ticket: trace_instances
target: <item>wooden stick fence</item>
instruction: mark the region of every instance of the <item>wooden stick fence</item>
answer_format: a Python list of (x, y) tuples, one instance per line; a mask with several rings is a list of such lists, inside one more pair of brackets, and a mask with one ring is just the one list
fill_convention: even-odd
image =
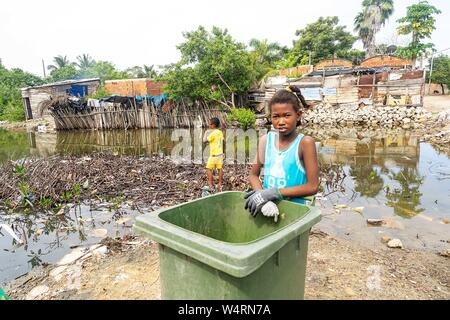
[(143, 104), (139, 106), (133, 98), (130, 106), (118, 103), (107, 103), (100, 106), (88, 107), (81, 110), (77, 110), (68, 105), (61, 105), (50, 110), (50, 114), (54, 117), (57, 130), (92, 129), (111, 129), (166, 128), (192, 128), (196, 126), (207, 126), (211, 118), (216, 117), (223, 123), (225, 123), (226, 117), (226, 112), (220, 109), (212, 107), (205, 103), (197, 102), (191, 105), (187, 105), (184, 101), (179, 102), (169, 101), (158, 107), (153, 103), (148, 103), (144, 100)]

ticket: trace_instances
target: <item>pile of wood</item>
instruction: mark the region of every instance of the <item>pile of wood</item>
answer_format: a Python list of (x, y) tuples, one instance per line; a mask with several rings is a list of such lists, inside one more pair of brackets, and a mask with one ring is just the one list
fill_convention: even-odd
[[(107, 201), (120, 196), (140, 206), (155, 206), (172, 205), (201, 197), (201, 188), (208, 184), (203, 164), (197, 164), (189, 163), (185, 164), (172, 162), (169, 157), (154, 157), (116, 156), (110, 153), (97, 153), (85, 157), (71, 156), (55, 156), (45, 159), (28, 159), (23, 161), (23, 174), (18, 174), (17, 168), (18, 164), (11, 161), (0, 166), (0, 178), (3, 182), (0, 186), (0, 213), (4, 208), (21, 210), (23, 191), (20, 185), (26, 185), (28, 192), (27, 198), (29, 207), (36, 210), (41, 209), (41, 199), (52, 199), (54, 204), (64, 203), (67, 199), (64, 195), (70, 195), (70, 201), (75, 201), (77, 186), (82, 188), (79, 192), (78, 200), (83, 201), (93, 199), (101, 199)], [(249, 165), (229, 164), (224, 179), (224, 190), (245, 191), (248, 186)]]
[[(51, 200), (53, 210), (58, 205), (68, 202), (88, 202), (92, 200), (111, 201), (120, 196), (125, 201), (130, 201), (139, 206), (168, 206), (199, 198), (203, 187), (207, 185), (207, 181), (204, 164), (184, 163), (173, 162), (170, 157), (153, 156), (149, 157), (125, 156), (116, 156), (111, 153), (95, 153), (85, 157), (73, 156), (54, 156), (43, 159), (36, 158), (30, 159), (25, 159), (19, 163), (13, 161), (7, 162), (0, 166), (0, 212), (10, 210), (22, 211), (24, 205), (33, 211), (45, 211), (49, 209), (43, 200)], [(247, 164), (225, 164), (223, 191), (245, 191), (249, 186), (248, 177), (251, 165)], [(342, 165), (331, 165), (324, 163), (321, 167), (321, 179), (325, 195), (341, 190), (343, 182), (346, 176)], [(26, 203), (22, 200), (26, 189)], [(217, 184), (217, 174), (215, 180)]]

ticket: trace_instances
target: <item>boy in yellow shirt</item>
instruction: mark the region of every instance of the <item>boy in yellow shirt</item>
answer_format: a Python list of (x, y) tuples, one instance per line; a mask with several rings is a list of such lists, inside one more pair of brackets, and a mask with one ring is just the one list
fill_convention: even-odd
[(220, 128), (220, 120), (217, 118), (212, 118), (210, 121), (209, 127), (212, 131), (207, 137), (204, 142), (209, 143), (210, 147), (210, 155), (206, 166), (208, 179), (209, 189), (204, 188), (203, 196), (207, 195), (214, 190), (213, 183), (213, 169), (217, 168), (218, 173), (219, 177), (219, 182), (218, 191), (222, 193), (223, 168), (222, 170), (224, 156), (223, 151), (223, 145), (224, 137), (222, 131), (218, 128)]

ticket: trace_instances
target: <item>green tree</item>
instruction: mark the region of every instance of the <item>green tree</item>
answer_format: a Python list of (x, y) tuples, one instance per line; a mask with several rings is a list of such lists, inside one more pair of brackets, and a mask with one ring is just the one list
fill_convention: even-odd
[(52, 72), (53, 71), (64, 67), (68, 65), (72, 65), (72, 63), (68, 60), (67, 56), (57, 55), (59, 56), (54, 57), (53, 62), (55, 63), (53, 64), (49, 65), (48, 64), (47, 69)]
[(196, 31), (182, 33), (186, 41), (177, 46), (181, 53), (181, 60), (177, 63), (165, 67), (165, 74), (163, 78), (167, 82), (166, 91), (172, 98), (187, 98), (194, 100), (215, 101), (227, 106), (234, 104), (234, 94), (245, 94), (255, 79), (256, 74), (252, 67), (250, 52), (246, 51), (245, 45), (234, 40), (228, 32), (217, 27), (213, 27), (210, 33), (201, 25)]
[(145, 76), (143, 68), (140, 66), (136, 66), (125, 69), (124, 71), (130, 79), (131, 78), (144, 78)]
[(277, 43), (271, 43), (266, 39), (261, 40), (257, 39), (251, 39), (249, 43), (251, 50), (251, 55), (253, 64), (256, 71), (256, 76), (257, 80), (260, 80), (267, 74), (272, 70), (276, 68), (276, 63), (282, 60), (284, 56), (288, 51), (287, 48), (282, 46)]
[[(433, 64), (433, 69), (431, 75), (431, 79), (432, 83), (434, 83), (441, 84), (442, 88), (442, 92), (444, 92), (444, 87), (445, 83), (450, 89), (450, 57), (446, 55), (442, 55), (434, 59)], [(430, 80), (429, 73), (427, 76), (427, 81), (429, 81)], [(431, 68), (431, 65), (428, 67)]]
[(157, 77), (159, 73), (155, 70), (154, 65), (149, 66), (144, 64), (141, 68), (141, 66), (136, 66), (128, 68), (124, 71), (130, 79), (131, 78), (148, 78), (153, 79)]
[(0, 120), (20, 121), (25, 119), (25, 117), (20, 89), (24, 87), (39, 85), (43, 84), (44, 82), (41, 78), (30, 73), (22, 71), (21, 69), (16, 68), (9, 70), (0, 65)]
[(143, 69), (144, 77), (152, 79), (157, 78), (159, 76), (158, 72), (155, 68), (154, 65), (150, 65), (150, 66), (144, 64), (143, 67)]
[(314, 64), (324, 59), (329, 59), (341, 56), (351, 49), (357, 38), (353, 36), (345, 30), (346, 26), (338, 26), (339, 18), (335, 16), (331, 17), (320, 17), (316, 22), (309, 24), (303, 29), (295, 31), (299, 38), (294, 42), (294, 46), (286, 56), (283, 67), (293, 67), (298, 65), (302, 65), (311, 63)]
[(339, 53), (339, 57), (345, 59), (352, 61), (352, 62), (354, 65), (358, 65), (365, 59), (366, 53), (367, 52), (356, 49), (349, 49), (351, 50), (340, 51)]
[(84, 54), (77, 56), (77, 62), (74, 64), (81, 70), (86, 70), (93, 66), (96, 63), (94, 59), (88, 54)]
[(359, 37), (363, 43), (364, 49), (366, 49), (366, 58), (376, 55), (376, 43), (375, 45), (376, 35), (385, 24), (388, 19), (394, 12), (393, 0), (364, 0), (362, 3), (363, 8), (361, 12), (358, 13), (354, 20), (355, 32), (357, 32)]
[(426, 1), (419, 1), (419, 4), (414, 4), (408, 7), (407, 10), (406, 16), (396, 21), (400, 23), (397, 29), (398, 34), (403, 35), (412, 35), (412, 39), (410, 43), (407, 47), (400, 47), (396, 50), (398, 55), (413, 60), (413, 65), (415, 65), (417, 59), (422, 59), (428, 55), (430, 51), (434, 49), (434, 45), (431, 43), (423, 43), (422, 41), (431, 37), (432, 32), (435, 30), (435, 20), (434, 15), (440, 14), (442, 11), (431, 5)]
[(123, 79), (127, 78), (127, 74), (117, 69), (114, 64), (108, 61), (98, 61), (86, 70), (86, 76), (91, 77), (99, 78), (103, 84), (105, 80)]
[(73, 64), (67, 64), (62, 67), (57, 68), (52, 71), (51, 70), (50, 77), (51, 81), (55, 82), (58, 81), (68, 80), (75, 79), (80, 77), (80, 74)]

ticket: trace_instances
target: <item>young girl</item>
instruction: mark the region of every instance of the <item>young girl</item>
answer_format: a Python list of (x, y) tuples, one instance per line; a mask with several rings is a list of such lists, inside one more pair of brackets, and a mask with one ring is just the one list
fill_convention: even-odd
[[(254, 216), (261, 212), (261, 208), (269, 202), (283, 200), (287, 200), (299, 203), (305, 203), (302, 197), (314, 195), (317, 193), (319, 184), (318, 173), (318, 164), (315, 143), (313, 138), (297, 133), (297, 127), (300, 123), (301, 115), (300, 104), (306, 106), (305, 100), (297, 87), (290, 86), (285, 90), (278, 91), (269, 102), (272, 124), (275, 130), (262, 137), (259, 144), (256, 162), (250, 172), (249, 181), (253, 190), (245, 195), (246, 202), (245, 207)], [(264, 166), (264, 181), (262, 186), (259, 178), (260, 172)]]

